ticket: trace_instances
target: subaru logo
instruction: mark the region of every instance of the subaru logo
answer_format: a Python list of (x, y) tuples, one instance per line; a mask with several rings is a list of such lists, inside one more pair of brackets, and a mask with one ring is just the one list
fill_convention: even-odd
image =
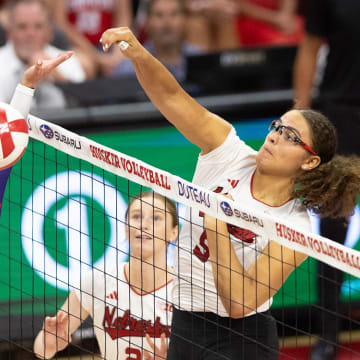
[(230, 206), (228, 202), (222, 201), (220, 205), (221, 207), (221, 208), (225, 214), (225, 215), (230, 216), (234, 215), (233, 214), (233, 211)]
[(54, 133), (52, 129), (47, 125), (46, 124), (42, 124), (40, 127), (40, 130), (45, 137), (49, 139), (52, 139), (54, 137)]

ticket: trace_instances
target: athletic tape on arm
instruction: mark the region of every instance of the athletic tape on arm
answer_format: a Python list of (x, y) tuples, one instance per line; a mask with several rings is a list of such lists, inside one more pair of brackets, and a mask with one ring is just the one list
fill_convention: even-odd
[[(257, 234), (268, 238), (294, 250), (299, 251), (355, 276), (360, 278), (360, 252), (344, 246), (320, 236), (292, 226), (292, 224), (259, 212), (240, 206), (232, 200), (189, 182), (179, 177), (157, 168), (130, 156), (124, 154), (69, 131), (57, 125), (45, 121), (37, 117), (30, 115), (28, 119), (29, 135), (34, 139), (38, 140), (74, 157), (81, 159), (100, 167), (112, 173), (132, 181), (151, 188), (155, 191), (178, 202), (197, 209), (226, 222), (252, 231)], [(231, 211), (223, 212), (221, 206), (225, 201)]]

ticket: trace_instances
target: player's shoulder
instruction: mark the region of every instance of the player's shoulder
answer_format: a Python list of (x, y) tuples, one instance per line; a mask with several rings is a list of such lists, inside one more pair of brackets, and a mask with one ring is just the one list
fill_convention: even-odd
[(311, 231), (311, 221), (310, 216), (306, 208), (300, 200), (301, 199), (293, 199), (291, 202), (291, 209), (288, 213), (288, 217), (294, 225), (296, 227), (300, 228), (304, 231)]

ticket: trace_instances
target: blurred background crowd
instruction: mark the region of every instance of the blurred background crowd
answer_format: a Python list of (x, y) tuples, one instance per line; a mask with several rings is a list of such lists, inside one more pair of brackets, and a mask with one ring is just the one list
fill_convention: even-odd
[[(109, 53), (104, 53), (99, 45), (99, 40), (103, 31), (111, 27), (127, 26), (131, 28), (149, 51), (165, 64), (178, 80), (184, 84), (188, 82), (187, 61), (191, 56), (258, 47), (295, 46), (301, 41), (304, 31), (304, 23), (303, 16), (306, 5), (305, 0), (55, 0), (2, 0), (0, 4), (0, 64), (0, 79), (7, 84), (6, 88), (0, 90), (0, 100), (8, 102), (18, 81), (26, 67), (33, 63), (40, 57), (52, 57), (64, 50), (75, 50), (75, 55), (68, 63), (63, 65), (49, 82), (43, 84), (37, 92), (34, 107), (45, 108), (70, 106), (67, 91), (74, 91), (70, 84), (77, 84), (104, 78), (113, 79), (126, 78), (128, 83), (135, 73), (130, 61), (125, 59), (118, 47), (113, 47)], [(206, 68), (209, 58), (203, 56), (203, 63)], [(80, 102), (84, 86), (77, 93)]]
[[(122, 116), (137, 126), (143, 124), (145, 116), (153, 120), (154, 113), (149, 114), (149, 109), (133, 104), (122, 109), (110, 106), (147, 100), (138, 83), (131, 63), (116, 46), (106, 53), (102, 51), (99, 40), (103, 32), (110, 27), (126, 26), (131, 28), (145, 47), (167, 67), (188, 92), (195, 97), (203, 97), (201, 103), (231, 121), (278, 116), (294, 105), (305, 108), (313, 106), (327, 114), (337, 127), (339, 134), (339, 152), (346, 154), (359, 154), (358, 137), (360, 129), (360, 69), (359, 65), (360, 51), (360, 0), (112, 0), (0, 0), (0, 101), (9, 102), (16, 86), (26, 68), (41, 58), (52, 57), (65, 50), (74, 50), (74, 56), (59, 67), (50, 80), (41, 84), (35, 93), (32, 112), (50, 111), (43, 116), (46, 120), (63, 122), (68, 127), (77, 127), (81, 123), (88, 128), (105, 125), (98, 109), (104, 105), (109, 108), (101, 113), (118, 125)], [(310, 359), (335, 359), (337, 338), (341, 322), (335, 315), (340, 311), (338, 298), (343, 275), (332, 268), (319, 265), (319, 303), (321, 311), (317, 311), (320, 339)], [(343, 224), (343, 218), (339, 223), (329, 222), (325, 219), (321, 223), (321, 234), (343, 244), (347, 229)], [(97, 107), (97, 111), (79, 113), (64, 114), (71, 108)]]

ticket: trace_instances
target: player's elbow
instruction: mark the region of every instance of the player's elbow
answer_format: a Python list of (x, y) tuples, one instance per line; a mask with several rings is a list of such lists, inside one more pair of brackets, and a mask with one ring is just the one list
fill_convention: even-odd
[(249, 315), (255, 311), (257, 307), (255, 302), (253, 303), (245, 302), (245, 304), (235, 303), (233, 302), (230, 307), (227, 307), (226, 309), (228, 313), (230, 318), (238, 319), (243, 318)]
[(246, 317), (246, 310), (244, 306), (245, 305), (233, 304), (230, 307), (226, 308), (227, 314), (228, 312), (229, 317), (236, 319), (239, 319), (244, 317), (245, 315)]

